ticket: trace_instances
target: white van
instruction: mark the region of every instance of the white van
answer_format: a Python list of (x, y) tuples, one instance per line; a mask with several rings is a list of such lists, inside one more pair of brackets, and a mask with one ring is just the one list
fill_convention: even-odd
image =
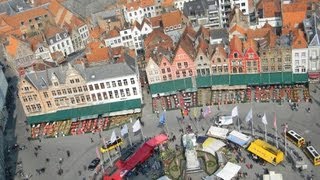
[(215, 122), (216, 125), (219, 126), (225, 126), (233, 124), (233, 120), (232, 116), (226, 115), (224, 116), (219, 116), (218, 120), (216, 121)]

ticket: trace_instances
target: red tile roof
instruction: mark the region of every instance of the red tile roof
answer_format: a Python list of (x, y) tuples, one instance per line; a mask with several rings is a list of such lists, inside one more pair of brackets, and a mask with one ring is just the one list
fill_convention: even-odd
[(12, 36), (9, 36), (7, 39), (8, 43), (9, 44), (5, 47), (7, 52), (10, 56), (15, 57), (18, 49), (19, 48), (20, 40)]
[(163, 28), (167, 28), (179, 25), (180, 24), (181, 26), (182, 22), (182, 18), (181, 13), (179, 10), (175, 10), (177, 11), (174, 11), (162, 14), (162, 22)]
[(5, 15), (3, 16), (3, 20), (9, 25), (13, 27), (18, 28), (21, 26), (21, 22), (28, 23), (30, 19), (34, 21), (35, 21), (35, 18), (40, 16), (49, 15), (49, 13), (45, 8), (39, 7), (41, 8), (33, 8), (29, 10), (24, 11), (11, 16)]
[(288, 4), (283, 4), (282, 9), (282, 16), (283, 26), (284, 28), (289, 27), (297, 27), (297, 25), (301, 24), (306, 17), (307, 8), (307, 4), (303, 3), (292, 3)]
[(153, 28), (158, 27), (160, 27), (161, 21), (161, 16), (154, 16), (156, 17), (151, 17), (150, 20), (151, 24)]
[(161, 4), (161, 6), (165, 8), (168, 7), (172, 7), (174, 4), (174, 0), (163, 0)]
[(268, 26), (260, 28), (259, 28), (252, 30), (254, 29), (248, 29), (246, 32), (247, 37), (248, 39), (255, 38), (253, 39), (258, 38), (262, 38), (266, 36), (269, 31), (272, 31), (272, 27)]
[(241, 40), (236, 36), (234, 35), (230, 42), (230, 51), (237, 50), (241, 52), (242, 52), (243, 48)]
[(38, 44), (40, 44), (44, 43), (44, 39), (43, 39), (42, 35), (38, 35), (31, 37), (27, 39), (27, 40), (31, 46), (31, 47), (34, 52), (37, 48)]
[(101, 42), (92, 42), (88, 44), (88, 48), (90, 49), (90, 53), (87, 53), (86, 55), (88, 63), (95, 63), (105, 61), (110, 61), (109, 50), (106, 46), (105, 48)]
[(257, 42), (253, 39), (252, 38), (250, 39), (246, 39), (248, 40), (244, 42), (243, 45), (244, 51), (249, 50), (247, 49), (252, 48), (256, 53), (258, 50), (258, 46)]
[(209, 46), (206, 41), (202, 38), (200, 36), (199, 41), (197, 48), (197, 54), (198, 54), (200, 50), (204, 53), (206, 53), (209, 47)]
[(193, 46), (193, 42), (190, 38), (189, 36), (183, 35), (182, 36), (179, 41), (177, 46), (176, 51), (181, 47), (187, 54), (192, 59), (196, 58), (195, 57), (195, 53), (196, 53), (194, 48)]
[(281, 10), (281, 1), (279, 0), (262, 0), (258, 2), (257, 7), (258, 9), (262, 9), (263, 13), (263, 17), (265, 18), (276, 17), (280, 16)]
[(292, 44), (292, 48), (297, 49), (303, 48), (307, 48), (308, 46), (308, 44), (304, 35), (304, 32), (299, 29), (299, 30), (294, 31), (294, 38)]
[(144, 46), (146, 53), (145, 57), (146, 55), (147, 59), (156, 47), (158, 49), (160, 48), (167, 49), (171, 52), (174, 48), (173, 40), (167, 35), (163, 33), (163, 31), (156, 29), (145, 38), (144, 42)]
[(227, 56), (227, 54), (225, 50), (222, 45), (218, 45), (216, 48), (214, 55), (220, 55), (226, 58)]
[(246, 29), (245, 29), (240, 26), (236, 24), (236, 25), (233, 26), (229, 31), (230, 34), (236, 31), (240, 33), (241, 34), (245, 35), (246, 31)]

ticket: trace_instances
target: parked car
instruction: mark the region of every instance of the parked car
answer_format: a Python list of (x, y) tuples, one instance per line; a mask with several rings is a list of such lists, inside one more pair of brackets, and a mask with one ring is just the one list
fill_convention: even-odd
[(92, 171), (97, 167), (100, 162), (100, 159), (98, 158), (94, 158), (96, 159), (92, 160), (88, 167), (88, 170)]

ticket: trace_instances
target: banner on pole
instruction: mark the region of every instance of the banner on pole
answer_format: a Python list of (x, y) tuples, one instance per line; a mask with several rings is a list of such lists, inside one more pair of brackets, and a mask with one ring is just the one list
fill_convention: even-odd
[(141, 125), (139, 120), (135, 120), (137, 121), (133, 124), (132, 129), (133, 127), (133, 133), (134, 133), (140, 130), (141, 129)]
[(252, 112), (252, 108), (251, 108), (245, 118), (246, 122), (252, 121), (253, 116)]
[(262, 118), (262, 123), (265, 125), (267, 125), (267, 120), (265, 112)]

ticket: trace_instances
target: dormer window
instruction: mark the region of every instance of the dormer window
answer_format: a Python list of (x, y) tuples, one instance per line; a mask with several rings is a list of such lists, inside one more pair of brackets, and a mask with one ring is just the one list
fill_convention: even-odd
[(57, 41), (61, 40), (61, 38), (59, 34), (56, 34), (56, 39)]
[(24, 25), (24, 23), (25, 22), (21, 21), (21, 25)]
[(58, 82), (54, 82), (54, 86), (58, 86), (59, 85)]

